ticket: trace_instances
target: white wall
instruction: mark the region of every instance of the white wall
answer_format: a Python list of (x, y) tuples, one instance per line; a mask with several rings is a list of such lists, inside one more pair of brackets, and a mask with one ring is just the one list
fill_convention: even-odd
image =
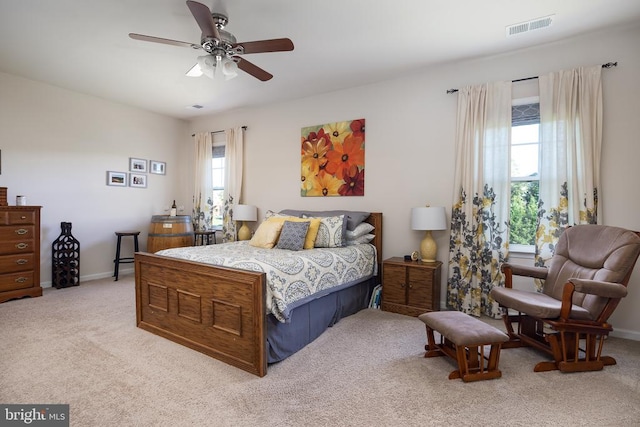
[[(637, 189), (640, 173), (637, 162), (640, 157), (640, 121), (637, 117), (640, 110), (640, 48), (640, 27), (631, 27), (608, 32), (593, 34), (545, 46), (504, 55), (449, 64), (397, 79), (260, 108), (246, 109), (191, 121), (191, 131), (217, 130), (246, 124), (246, 163), (243, 202), (258, 205), (262, 215), (268, 209), (298, 208), (309, 209), (353, 209), (384, 212), (384, 257), (407, 255), (418, 247), (422, 234), (409, 229), (410, 207), (428, 204), (446, 206), (450, 214), (454, 160), (454, 132), (457, 97), (445, 93), (446, 89), (491, 81), (516, 79), (567, 68), (618, 61), (619, 67), (603, 71), (605, 116), (602, 170), (602, 212), (604, 223), (640, 230), (640, 200)], [(358, 118), (366, 118), (366, 184), (364, 197), (305, 198), (300, 197), (300, 129), (306, 126)], [(612, 320), (618, 334), (640, 340), (640, 293), (640, 265), (631, 280), (629, 296), (622, 301)], [(433, 232), (438, 244), (438, 260), (448, 261), (448, 232)], [(446, 295), (446, 269), (442, 283), (442, 295)]]
[[(184, 204), (191, 200), (180, 200), (179, 194), (184, 194), (185, 177), (180, 171), (184, 142), (188, 134), (186, 121), (170, 118), (6, 74), (0, 72), (0, 147), (2, 158), (0, 186), (8, 188), (8, 204), (15, 204), (15, 195), (27, 195), (28, 205), (42, 205), (41, 258), (41, 279), (43, 286), (51, 286), (51, 243), (60, 235), (60, 222), (72, 221), (72, 234), (81, 242), (81, 280), (112, 276), (115, 250), (115, 230), (141, 230), (141, 249), (146, 248), (146, 236), (152, 214), (164, 214), (163, 209), (174, 197)], [(146, 189), (106, 186), (106, 170), (128, 172), (129, 157), (167, 161), (167, 176), (148, 174), (148, 185)], [(131, 254), (133, 245), (128, 237), (122, 245)], [(125, 272), (132, 271), (132, 264), (122, 265)]]

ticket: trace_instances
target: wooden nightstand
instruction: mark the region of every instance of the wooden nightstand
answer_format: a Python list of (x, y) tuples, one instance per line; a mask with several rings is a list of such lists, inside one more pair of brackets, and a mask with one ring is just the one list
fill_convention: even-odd
[(406, 261), (398, 256), (383, 261), (382, 272), (382, 310), (413, 316), (417, 316), (429, 311), (436, 311), (440, 310), (441, 262), (437, 261), (433, 263), (424, 263), (420, 261)]

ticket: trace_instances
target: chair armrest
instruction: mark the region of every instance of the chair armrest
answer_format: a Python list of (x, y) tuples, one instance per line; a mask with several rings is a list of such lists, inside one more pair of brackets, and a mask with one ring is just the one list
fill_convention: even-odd
[(501, 269), (504, 274), (513, 274), (513, 275), (530, 277), (540, 279), (546, 279), (548, 272), (548, 267), (540, 267), (503, 263)]
[(546, 267), (534, 267), (521, 265), (517, 265), (506, 263), (502, 263), (501, 270), (504, 275), (505, 281), (505, 288), (512, 288), (512, 275), (522, 276), (535, 278), (540, 279), (546, 279), (548, 270)]
[(623, 284), (586, 279), (571, 278), (567, 281), (573, 284), (575, 291), (596, 296), (608, 298), (624, 298), (627, 294), (627, 288)]
[[(574, 292), (579, 292), (583, 293), (611, 299), (619, 299), (627, 295), (627, 288), (621, 284), (587, 279), (571, 278), (565, 284), (563, 290), (560, 316), (560, 320), (567, 321), (570, 317)], [(603, 311), (598, 317), (600, 318), (605, 312)], [(611, 313), (605, 315), (606, 319)]]

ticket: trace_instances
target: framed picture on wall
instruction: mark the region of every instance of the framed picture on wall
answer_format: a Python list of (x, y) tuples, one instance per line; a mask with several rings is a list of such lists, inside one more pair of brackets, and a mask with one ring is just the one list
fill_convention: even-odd
[(119, 186), (126, 187), (127, 185), (127, 173), (123, 172), (107, 171), (107, 185), (112, 186)]
[(150, 160), (149, 165), (149, 167), (150, 173), (154, 174), (158, 174), (165, 175), (166, 173), (166, 164), (167, 163), (153, 160)]
[(141, 173), (146, 173), (147, 171), (147, 161), (144, 159), (134, 158), (130, 158), (129, 161), (129, 168), (130, 172)]
[(146, 188), (147, 186), (147, 175), (143, 174), (130, 173), (129, 176), (129, 187)]

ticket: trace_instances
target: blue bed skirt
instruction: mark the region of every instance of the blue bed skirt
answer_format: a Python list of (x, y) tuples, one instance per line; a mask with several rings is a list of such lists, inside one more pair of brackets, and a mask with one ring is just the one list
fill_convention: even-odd
[(317, 338), (329, 327), (333, 326), (341, 319), (368, 307), (372, 290), (378, 280), (374, 277), (367, 280), (311, 301), (292, 310), (289, 323), (280, 323), (271, 313), (267, 317), (267, 345), (268, 363), (273, 363), (281, 361), (298, 351)]

